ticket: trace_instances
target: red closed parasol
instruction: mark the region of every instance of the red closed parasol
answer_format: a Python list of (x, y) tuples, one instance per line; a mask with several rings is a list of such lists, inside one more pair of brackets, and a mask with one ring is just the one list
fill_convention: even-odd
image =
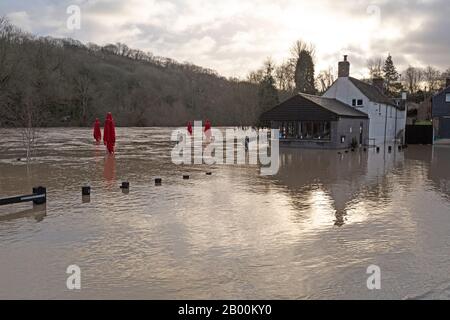
[(101, 141), (102, 134), (101, 136), (100, 122), (99, 119), (96, 119), (94, 125), (94, 130), (93, 134), (94, 138), (95, 139), (97, 143)]
[(115, 131), (115, 124), (111, 113), (109, 112), (106, 117), (104, 128), (104, 135), (103, 139), (104, 143), (106, 146), (109, 153), (114, 153), (114, 148), (116, 140)]
[(193, 131), (192, 124), (189, 120), (187, 127), (187, 129), (190, 135), (192, 135)]
[(205, 126), (204, 131), (206, 132), (211, 129), (211, 122), (208, 120), (205, 121)]
[(207, 141), (210, 141), (212, 133), (211, 130), (212, 129), (211, 122), (207, 119), (205, 122), (205, 127), (204, 129), (205, 135), (207, 139)]

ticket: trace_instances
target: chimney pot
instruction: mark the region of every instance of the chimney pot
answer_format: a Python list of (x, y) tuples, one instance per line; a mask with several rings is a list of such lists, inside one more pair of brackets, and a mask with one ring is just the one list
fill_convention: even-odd
[(344, 55), (344, 61), (340, 61), (338, 65), (338, 77), (349, 77), (350, 73), (350, 64), (348, 60), (348, 56), (346, 55)]

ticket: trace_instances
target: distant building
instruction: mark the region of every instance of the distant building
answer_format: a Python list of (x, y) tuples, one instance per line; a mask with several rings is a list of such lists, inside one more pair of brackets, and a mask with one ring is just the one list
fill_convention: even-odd
[(406, 109), (402, 104), (398, 104), (392, 99), (388, 97), (384, 94), (384, 84), (382, 78), (373, 79), (372, 84), (350, 77), (350, 64), (345, 55), (343, 61), (339, 62), (338, 74), (338, 78), (330, 88), (324, 93), (323, 97), (333, 98), (351, 106), (354, 108), (367, 114), (370, 120), (369, 139), (365, 144), (374, 145), (378, 145), (386, 143), (400, 142), (404, 142), (405, 129), (406, 123)]
[(433, 131), (433, 136), (434, 144), (450, 144), (450, 77), (446, 82), (446, 88), (432, 98), (432, 109)]
[(432, 113), (432, 99), (430, 96), (429, 98), (425, 98), (425, 100), (421, 102), (417, 103), (413, 102), (408, 102), (407, 118), (406, 125), (413, 125), (420, 121), (420, 123), (429, 122), (431, 125)]
[(377, 145), (396, 142), (404, 143), (404, 137), (406, 121), (406, 111), (402, 103), (397, 103), (383, 94), (383, 79), (375, 79), (372, 85), (350, 77), (350, 64), (344, 55), (344, 61), (339, 62), (338, 78), (322, 97), (304, 94), (298, 94), (278, 105), (261, 116), (261, 120), (269, 123), (272, 128), (280, 129), (281, 144), (304, 147), (317, 148), (348, 148), (351, 144), (364, 145)]

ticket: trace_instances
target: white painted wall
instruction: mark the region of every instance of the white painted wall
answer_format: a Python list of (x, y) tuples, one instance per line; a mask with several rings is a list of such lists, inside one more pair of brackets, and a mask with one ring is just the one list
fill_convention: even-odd
[(395, 132), (395, 116), (396, 108), (388, 105), (376, 103), (371, 101), (346, 77), (342, 77), (337, 79), (333, 85), (325, 92), (323, 96), (329, 98), (334, 98), (352, 107), (352, 99), (363, 99), (363, 107), (355, 107), (356, 109), (368, 114), (370, 120), (369, 129), (369, 135), (370, 143), (379, 145), (385, 143), (385, 129), (386, 131), (386, 142), (391, 143), (395, 140), (397, 135), (405, 129), (406, 121), (406, 111), (397, 110), (397, 132)]

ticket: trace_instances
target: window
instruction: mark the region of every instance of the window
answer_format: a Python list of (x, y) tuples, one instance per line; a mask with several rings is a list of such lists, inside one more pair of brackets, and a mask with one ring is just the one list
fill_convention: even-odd
[(450, 93), (447, 93), (446, 96), (445, 100), (446, 102), (450, 102)]
[(352, 102), (352, 106), (357, 107), (362, 107), (363, 105), (363, 100), (361, 99), (353, 99)]
[(345, 143), (345, 140), (346, 136), (341, 136), (341, 143)]
[(299, 130), (298, 123), (296, 122), (283, 122), (282, 124), (281, 122), (280, 133), (282, 138), (298, 138), (298, 128)]
[(331, 136), (331, 126), (330, 122), (324, 121), (305, 121), (300, 124), (301, 130), (300, 135), (300, 139), (311, 140), (330, 140)]

